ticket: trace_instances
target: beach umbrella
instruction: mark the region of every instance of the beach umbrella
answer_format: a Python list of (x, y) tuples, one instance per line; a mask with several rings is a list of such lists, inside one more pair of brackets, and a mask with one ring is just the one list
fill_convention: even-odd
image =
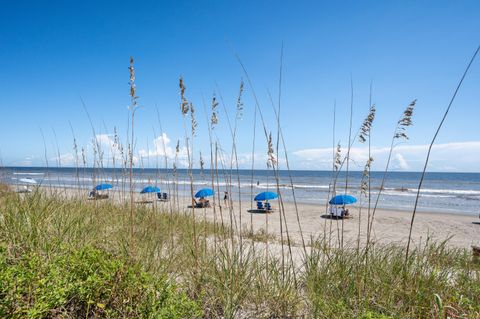
[(337, 195), (330, 199), (329, 204), (334, 205), (346, 205), (355, 203), (357, 200), (356, 198), (350, 195)]
[(257, 194), (254, 199), (256, 201), (265, 201), (274, 199), (278, 198), (278, 194), (277, 194), (273, 192), (264, 192)]
[(151, 185), (144, 187), (141, 192), (142, 194), (147, 193), (159, 193), (161, 192), (160, 188), (159, 188), (155, 186), (149, 186)]
[(34, 179), (30, 178), (23, 178), (19, 179), (20, 182), (30, 184), (37, 184), (37, 183)]
[(195, 194), (195, 198), (198, 198), (212, 196), (214, 195), (214, 191), (212, 189), (208, 188), (205, 188), (200, 190)]
[(96, 185), (94, 189), (97, 190), (105, 190), (113, 188), (113, 186), (111, 184), (106, 183), (102, 184)]

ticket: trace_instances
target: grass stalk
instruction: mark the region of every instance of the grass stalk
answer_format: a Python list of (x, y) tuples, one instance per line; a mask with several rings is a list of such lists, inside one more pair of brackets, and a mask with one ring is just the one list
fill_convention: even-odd
[(454, 101), (460, 89), (467, 74), (477, 55), (480, 50), (480, 46), (478, 46), (472, 57), (469, 62), (460, 80), (448, 105), (430, 143), (419, 183), (416, 194), (415, 201), (410, 224), (409, 233), (405, 255), (405, 263), (407, 263), (410, 249), (411, 238), (412, 234), (413, 226), (414, 222), (421, 190), (425, 176), (432, 148), (439, 133)]

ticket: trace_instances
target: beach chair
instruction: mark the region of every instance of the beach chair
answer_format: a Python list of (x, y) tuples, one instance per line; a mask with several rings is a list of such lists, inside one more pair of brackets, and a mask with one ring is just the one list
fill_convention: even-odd
[(269, 202), (266, 202), (265, 205), (265, 210), (267, 211), (271, 211), (272, 209), (272, 208)]
[(210, 205), (208, 201), (204, 201), (206, 202), (196, 202), (195, 206), (193, 207), (198, 208), (206, 208), (210, 207)]
[(262, 202), (258, 201), (257, 202), (257, 210), (264, 210), (264, 207)]
[(341, 208), (334, 206), (330, 206), (330, 215), (333, 217), (338, 218), (342, 218), (343, 216), (343, 210)]
[(161, 192), (157, 193), (157, 200), (160, 201), (164, 201), (164, 202), (168, 201), (168, 194), (166, 193), (159, 193)]

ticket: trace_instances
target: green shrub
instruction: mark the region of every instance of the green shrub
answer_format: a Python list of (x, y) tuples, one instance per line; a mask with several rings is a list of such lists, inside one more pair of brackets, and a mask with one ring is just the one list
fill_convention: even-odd
[(4, 249), (0, 250), (0, 317), (19, 318), (76, 317), (139, 318), (189, 318), (201, 316), (200, 307), (183, 293), (163, 278), (156, 278), (140, 269), (139, 265), (115, 257), (97, 249), (87, 247), (76, 251), (70, 251), (50, 260), (34, 254), (11, 259)]

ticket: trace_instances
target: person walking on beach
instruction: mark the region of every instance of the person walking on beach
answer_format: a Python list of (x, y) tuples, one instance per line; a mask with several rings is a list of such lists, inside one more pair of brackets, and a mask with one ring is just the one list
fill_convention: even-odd
[(229, 197), (228, 195), (228, 191), (225, 191), (224, 194), (224, 204), (227, 208), (228, 206), (228, 201)]

